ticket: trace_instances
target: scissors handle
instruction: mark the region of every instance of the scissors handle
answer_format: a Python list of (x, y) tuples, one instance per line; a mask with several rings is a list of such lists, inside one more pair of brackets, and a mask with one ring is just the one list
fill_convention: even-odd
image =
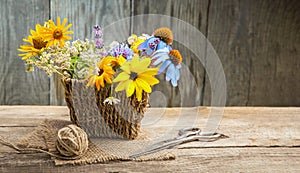
[(173, 142), (176, 140), (178, 140), (191, 136), (196, 135), (200, 135), (201, 131), (201, 129), (199, 128), (194, 127), (190, 128), (184, 128), (179, 130), (178, 132), (178, 136), (175, 138), (170, 139), (159, 142), (154, 145), (158, 146), (162, 146), (161, 145), (174, 141)]
[(187, 137), (193, 135), (199, 135), (201, 133), (201, 129), (199, 128), (193, 127), (191, 128), (184, 128), (180, 130), (179, 131), (178, 133), (179, 137), (182, 136)]

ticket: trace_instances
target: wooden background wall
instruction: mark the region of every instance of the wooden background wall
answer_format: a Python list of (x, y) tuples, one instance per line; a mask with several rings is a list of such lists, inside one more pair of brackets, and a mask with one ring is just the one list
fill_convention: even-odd
[[(32, 73), (25, 73), (24, 63), (17, 56), (17, 48), (22, 43), (22, 39), (29, 33), (29, 29), (34, 27), (36, 23), (42, 23), (50, 18), (54, 19), (58, 16), (67, 17), (72, 24), (75, 33), (73, 38), (91, 38), (92, 26), (97, 23), (104, 27), (116, 21), (141, 14), (161, 14), (178, 18), (192, 25), (201, 31), (208, 39), (220, 57), (225, 73), (227, 85), (227, 105), (292, 106), (300, 106), (300, 1), (296, 0), (284, 1), (280, 0), (154, 0), (0, 0), (0, 87), (0, 105), (32, 104), (41, 105), (64, 105), (62, 90), (59, 79), (55, 76), (48, 78), (43, 71), (36, 71)], [(205, 67), (190, 50), (175, 41), (174, 46), (181, 50), (184, 57), (184, 64), (192, 73), (197, 84), (197, 93), (188, 87), (189, 76), (182, 76), (181, 83), (186, 83), (180, 94), (178, 89), (171, 89), (167, 83), (162, 83), (154, 88), (157, 92), (152, 96), (151, 105), (156, 106), (187, 106), (210, 105), (211, 91), (209, 79), (205, 71)], [(129, 24), (122, 34), (129, 35), (129, 31), (140, 32), (136, 26)], [(113, 33), (117, 38), (120, 33)], [(152, 22), (146, 24), (150, 26)]]

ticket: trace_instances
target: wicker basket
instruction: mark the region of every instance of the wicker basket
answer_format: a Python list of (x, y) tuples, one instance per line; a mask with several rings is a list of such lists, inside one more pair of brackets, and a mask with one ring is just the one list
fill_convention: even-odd
[(70, 118), (72, 122), (82, 127), (87, 133), (91, 137), (115, 137), (120, 138), (135, 139), (138, 135), (140, 131), (140, 127), (141, 121), (144, 115), (144, 112), (148, 103), (148, 94), (144, 92), (142, 97), (142, 101), (139, 102), (135, 96), (135, 94), (129, 98), (126, 97), (126, 93), (124, 91), (115, 93), (115, 97), (120, 98), (120, 103), (115, 105), (105, 104), (102, 102), (109, 96), (110, 88), (101, 88), (100, 91), (90, 87), (86, 87), (87, 82), (82, 80), (71, 79), (68, 77), (66, 77), (61, 80), (65, 90), (65, 99), (70, 112)]

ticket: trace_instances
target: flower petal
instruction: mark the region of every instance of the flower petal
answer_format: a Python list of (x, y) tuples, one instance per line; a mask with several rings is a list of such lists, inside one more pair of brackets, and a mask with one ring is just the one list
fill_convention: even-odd
[(170, 60), (166, 60), (162, 65), (159, 70), (158, 73), (159, 74), (161, 74), (171, 63), (171, 61)]
[(174, 75), (175, 71), (175, 67), (174, 64), (172, 64), (167, 68), (166, 77), (166, 81), (170, 81)]
[(122, 70), (128, 74), (130, 74), (130, 68), (128, 63), (124, 63), (121, 67)]
[(95, 81), (96, 87), (99, 92), (100, 89), (101, 84), (102, 86), (103, 80), (102, 82), (103, 78), (100, 76), (98, 77), (96, 77)]
[(74, 32), (72, 31), (67, 31), (63, 33), (66, 35), (69, 34), (74, 34)]
[(138, 74), (144, 72), (150, 64), (151, 62), (150, 58), (145, 58), (140, 61), (136, 63), (133, 62), (131, 63), (132, 67), (131, 66), (132, 71), (138, 73)]
[(104, 73), (103, 76), (105, 80), (108, 84), (111, 84), (112, 82), (111, 78), (109, 74)]
[(129, 83), (128, 86), (126, 90), (126, 94), (128, 98), (129, 97), (134, 93), (135, 89), (134, 81), (130, 80), (129, 79)]
[(67, 31), (71, 26), (72, 28), (72, 24), (68, 24), (62, 31), (64, 32)]
[(155, 48), (151, 49), (152, 48), (147, 48), (146, 50), (146, 54), (147, 56), (151, 56), (155, 51), (156, 49), (156, 45)]
[(31, 29), (30, 31), (31, 35), (35, 35), (35, 31)]
[(65, 35), (64, 34), (63, 39), (67, 40), (71, 40), (72, 38), (69, 36)]
[(142, 97), (142, 89), (140, 88), (139, 87), (136, 83), (137, 82), (134, 82), (136, 91), (136, 96), (138, 101), (141, 101)]
[(177, 84), (177, 80), (174, 78), (171, 79), (171, 85), (172, 83), (173, 87), (175, 87), (179, 84)]
[(153, 65), (156, 66), (170, 58), (168, 54), (166, 53), (162, 53), (158, 56), (155, 57), (157, 58), (152, 58), (153, 62)]
[(180, 76), (179, 69), (176, 68), (175, 70), (175, 74), (176, 78), (174, 79), (179, 80)]
[(93, 76), (95, 75), (91, 76), (87, 85), (87, 86), (91, 86), (95, 84), (95, 76)]
[(60, 17), (58, 15), (57, 20), (57, 26), (60, 27), (61, 25), (60, 26), (61, 21), (60, 23)]
[(149, 58), (146, 58), (142, 59), (139, 63), (139, 65), (143, 67), (143, 68), (147, 68), (150, 64), (151, 63), (151, 59)]
[(98, 77), (100, 85), (102, 86), (100, 87), (104, 87), (105, 85), (104, 76), (102, 75)]
[(148, 68), (148, 69), (141, 73), (139, 75), (143, 74), (152, 76), (157, 75), (158, 71), (158, 68)]
[(119, 83), (115, 89), (116, 93), (117, 92), (127, 89), (129, 84), (130, 80), (125, 80), (127, 81), (123, 81)]
[(66, 18), (64, 18), (62, 23), (61, 26), (64, 27), (67, 22), (68, 19)]
[(121, 72), (113, 81), (114, 82), (124, 81), (129, 79), (130, 77), (130, 75), (125, 72)]
[(152, 91), (151, 87), (150, 86), (147, 82), (140, 78), (138, 78), (135, 80), (136, 84), (137, 85), (143, 90), (148, 93), (151, 93)]
[(140, 74), (139, 77), (140, 78), (147, 82), (148, 84), (152, 86), (159, 83), (159, 80), (154, 77), (153, 77), (149, 75), (144, 74)]
[(151, 38), (152, 38), (154, 37), (150, 37), (150, 38), (144, 41), (143, 43), (139, 44), (138, 49), (139, 50), (144, 50), (148, 48), (148, 43)]
[(158, 45), (157, 46), (157, 50), (166, 48), (167, 44), (163, 41), (160, 41)]

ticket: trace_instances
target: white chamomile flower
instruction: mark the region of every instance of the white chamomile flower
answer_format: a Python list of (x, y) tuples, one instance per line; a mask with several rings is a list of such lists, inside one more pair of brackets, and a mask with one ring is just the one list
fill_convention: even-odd
[(149, 36), (151, 35), (146, 34), (142, 34), (142, 36), (139, 36), (139, 39), (144, 39), (145, 40), (151, 37)]
[(107, 103), (111, 105), (120, 103), (120, 100), (114, 97), (109, 97), (105, 99), (103, 103), (105, 103), (103, 104)]

